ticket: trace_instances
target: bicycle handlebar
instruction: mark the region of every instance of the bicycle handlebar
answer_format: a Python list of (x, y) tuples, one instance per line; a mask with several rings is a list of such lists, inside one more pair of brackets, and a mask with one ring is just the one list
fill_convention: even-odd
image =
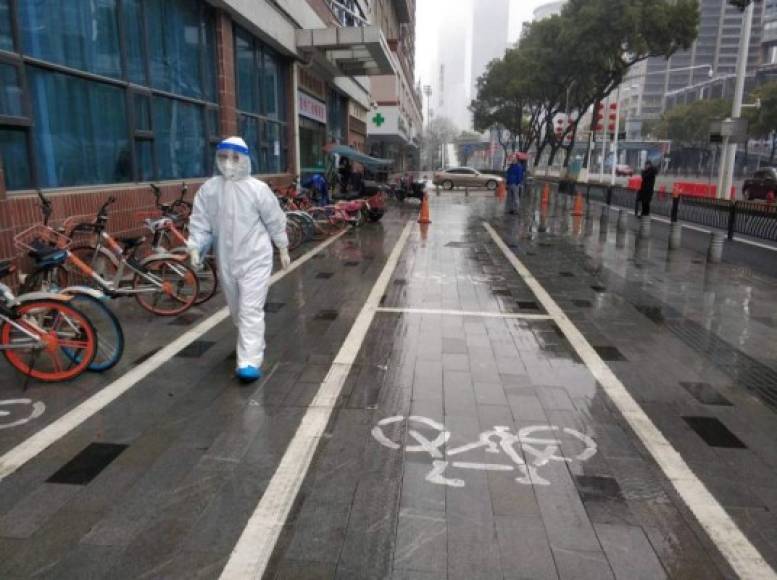
[(38, 189), (37, 194), (41, 202), (41, 211), (44, 219), (43, 224), (47, 226), (50, 217), (52, 213), (52, 205), (50, 200), (46, 198), (40, 189)]
[(114, 203), (115, 203), (116, 199), (114, 196), (110, 196), (106, 202), (101, 206), (97, 213), (97, 220), (106, 220), (108, 217), (108, 207)]

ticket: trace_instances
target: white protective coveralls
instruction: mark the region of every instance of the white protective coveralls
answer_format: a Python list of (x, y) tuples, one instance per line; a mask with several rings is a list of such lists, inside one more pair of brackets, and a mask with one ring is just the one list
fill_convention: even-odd
[(220, 280), (233, 321), (238, 329), (237, 354), (238, 371), (249, 366), (260, 370), (264, 358), (265, 342), (264, 308), (273, 267), (273, 242), (282, 253), (284, 267), (288, 266), (286, 217), (270, 187), (263, 182), (251, 177), (251, 165), (248, 148), (242, 138), (230, 137), (217, 146), (217, 166), (220, 174), (206, 181), (196, 194), (189, 225), (190, 236), (188, 243), (194, 261), (212, 242), (215, 248)]

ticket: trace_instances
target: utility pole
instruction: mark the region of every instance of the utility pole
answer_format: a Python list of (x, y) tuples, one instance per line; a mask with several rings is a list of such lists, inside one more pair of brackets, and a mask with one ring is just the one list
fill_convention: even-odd
[[(752, 23), (755, 5), (753, 0), (729, 0), (729, 3), (734, 5), (743, 11), (743, 21), (736, 68), (735, 88), (731, 119), (738, 119), (741, 115), (745, 81), (746, 76), (752, 27)], [(717, 197), (721, 199), (728, 197), (733, 181), (737, 147), (737, 143), (730, 143), (731, 139), (729, 136), (724, 136), (718, 182)]]
[(613, 161), (611, 169), (611, 185), (615, 187), (616, 181), (616, 170), (618, 159), (618, 155), (620, 120), (620, 103), (621, 85), (619, 84), (617, 89), (616, 96), (615, 121), (615, 127), (613, 143)]

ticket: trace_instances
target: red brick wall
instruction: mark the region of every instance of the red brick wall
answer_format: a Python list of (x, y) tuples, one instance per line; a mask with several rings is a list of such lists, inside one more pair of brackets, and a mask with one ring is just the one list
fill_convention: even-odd
[[(50, 225), (58, 225), (63, 223), (65, 219), (76, 216), (84, 216), (84, 221), (93, 218), (101, 205), (113, 194), (118, 200), (110, 208), (109, 231), (113, 234), (122, 235), (145, 234), (142, 222), (135, 215), (137, 211), (154, 209), (154, 199), (150, 187), (143, 185), (136, 185), (102, 189), (98, 191), (76, 192), (68, 191), (45, 194), (52, 202), (53, 212)], [(43, 223), (37, 196), (23, 195), (0, 199), (0, 259), (15, 258), (18, 253), (13, 244), (13, 236), (33, 225)], [(180, 193), (180, 183), (160, 185), (164, 200), (174, 200)], [(196, 191), (205, 179), (200, 179), (195, 181), (187, 181), (189, 189), (187, 199), (191, 201)]]
[(222, 136), (226, 137), (236, 135), (238, 131), (236, 108), (236, 90), (234, 60), (234, 45), (232, 20), (226, 12), (221, 11), (217, 19), (216, 31), (217, 41), (218, 95), (220, 110), (220, 129)]

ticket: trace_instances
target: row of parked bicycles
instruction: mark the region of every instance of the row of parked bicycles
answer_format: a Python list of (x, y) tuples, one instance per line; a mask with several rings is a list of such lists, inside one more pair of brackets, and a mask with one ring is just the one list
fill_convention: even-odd
[[(112, 299), (132, 298), (145, 310), (158, 316), (175, 316), (209, 300), (217, 293), (219, 284), (215, 259), (208, 255), (198, 271), (189, 264), (186, 246), (188, 220), (193, 205), (185, 199), (188, 189), (184, 183), (175, 201), (163, 203), (161, 189), (151, 184), (156, 209), (135, 213), (139, 225), (147, 231), (145, 236), (117, 237), (108, 232), (111, 208), (117, 201), (115, 197), (108, 198), (94, 216), (74, 216), (52, 226), (52, 202), (39, 191), (41, 222), (20, 232), (14, 239), (20, 263), (26, 271), (23, 275), (11, 261), (0, 261), (0, 280), (16, 274), (18, 284), (0, 284), (0, 349), (10, 364), (29, 379), (45, 382), (68, 381), (87, 371), (103, 372), (115, 366), (122, 358), (125, 342), (122, 326), (109, 304)], [(383, 194), (320, 206), (310, 192), (294, 184), (274, 191), (286, 213), (290, 250), (305, 242), (333, 235), (348, 227), (380, 220), (386, 210)]]
[(307, 241), (320, 240), (337, 233), (350, 226), (359, 226), (365, 223), (379, 221), (385, 213), (385, 197), (383, 192), (378, 192), (368, 197), (357, 199), (343, 200), (321, 205), (322, 197), (313, 190), (300, 187), (296, 178), (286, 187), (273, 189), (287, 216), (287, 231), (290, 250), (295, 249)]

